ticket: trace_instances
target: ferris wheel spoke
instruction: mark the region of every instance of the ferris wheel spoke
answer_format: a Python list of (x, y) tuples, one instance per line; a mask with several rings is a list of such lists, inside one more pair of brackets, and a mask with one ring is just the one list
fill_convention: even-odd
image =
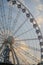
[(28, 39), (21, 39), (19, 40), (20, 39), (16, 40), (14, 41), (29, 41), (34, 40), (38, 40), (38, 38), (30, 38)]
[(0, 39), (4, 40), (4, 37), (0, 37)]
[(12, 50), (11, 46), (10, 46), (12, 54), (12, 56), (14, 64), (15, 64), (14, 54)]
[(11, 27), (12, 17), (12, 6), (9, 5), (8, 12), (8, 21), (7, 25), (9, 25), (7, 27), (9, 28), (7, 29), (11, 31)]
[[(27, 54), (29, 50), (31, 50), (40, 52), (40, 51), (36, 46), (36, 48), (28, 45), (28, 46), (25, 44), (20, 44), (16, 43), (15, 46), (12, 47), (15, 48), (16, 47), (22, 49), (24, 52), (25, 50)], [(27, 50), (28, 50), (28, 51), (27, 52)]]
[(18, 20), (20, 16), (20, 10), (18, 10), (17, 14), (13, 22), (12, 29), (14, 25), (14, 29), (16, 27)]
[(1, 34), (0, 35), (0, 40), (4, 41), (5, 40), (5, 36)]
[(5, 40), (4, 39), (0, 39), (0, 44), (3, 44), (1, 43)]
[(4, 24), (5, 27), (5, 31), (6, 29), (6, 17), (5, 12), (4, 1), (3, 2), (3, 6), (4, 18), (5, 19), (4, 22), (5, 26)]
[(17, 56), (12, 46), (11, 45), (12, 50), (14, 53), (15, 57), (17, 61), (17, 64), (19, 65), (19, 61)]
[(4, 34), (4, 32), (1, 28), (0, 30), (0, 35), (3, 36)]
[(0, 52), (2, 50), (5, 43), (2, 43), (2, 46), (0, 48)]
[[(33, 55), (32, 57), (32, 54), (24, 50), (25, 54), (24, 55), (28, 56), (26, 57), (31, 57), (33, 60), (33, 57), (35, 61), (39, 61), (40, 60)], [(21, 47), (20, 49), (22, 50)]]
[(3, 33), (3, 31), (1, 27), (0, 29), (0, 35), (4, 34)]
[[(39, 63), (39, 60), (33, 56), (32, 58), (32, 55), (28, 55), (30, 58), (36, 62), (38, 61)], [(16, 49), (19, 53), (21, 56), (22, 58), (24, 56), (23, 53), (21, 53)], [(26, 58), (26, 60), (27, 60), (27, 59)]]
[(0, 32), (0, 36), (4, 36), (1, 34)]
[(34, 28), (30, 28), (32, 29), (28, 29), (27, 31), (23, 32), (20, 34), (16, 36), (15, 37), (15, 38), (20, 37), (20, 36), (29, 32)]
[[(4, 28), (3, 23), (0, 18), (0, 31), (3, 33)], [(2, 15), (0, 15), (1, 17), (2, 19)]]
[(16, 48), (20, 53), (20, 50), (23, 54), (25, 52), (24, 56), (25, 54), (26, 56), (30, 57), (28, 56), (32, 57), (33, 60), (33, 58), (37, 60), (35, 61), (39, 61), (39, 59), (33, 55), (29, 52), (28, 53), (29, 49), (27, 46), (28, 50), (27, 52), (26, 47), (24, 50), (23, 48), (25, 47), (21, 48), (21, 46), (17, 46), (19, 47), (17, 49), (15, 45), (13, 48)]
[(0, 32), (0, 38), (4, 38), (5, 36), (2, 32), (2, 35)]
[[(2, 5), (3, 3), (2, 8), (2, 15), (3, 19), (2, 23), (4, 20), (4, 24), (2, 25), (4, 25), (4, 29), (7, 29), (6, 28), (6, 18), (4, 6), (4, 1), (2, 0)], [(4, 13), (3, 14), (3, 12), (4, 12)], [(5, 31), (6, 30), (4, 30), (4, 31)]]
[[(2, 27), (5, 32), (4, 24), (1, 22)], [(3, 17), (2, 12), (1, 10), (1, 16), (3, 22)], [(2, 11), (2, 8), (1, 9)]]
[(18, 53), (16, 49), (15, 50), (20, 59), (21, 60), (26, 63), (24, 58), (22, 58), (21, 54)]
[(22, 26), (26, 23), (28, 19), (26, 18), (24, 22), (20, 25), (14, 33), (14, 35), (20, 30)]
[(17, 54), (18, 56), (19, 54), (19, 56), (23, 62), (27, 63), (28, 65), (29, 63), (26, 58), (25, 56), (24, 56), (20, 53), (19, 52), (15, 47), (15, 50)]
[[(23, 48), (27, 47), (25, 48), (28, 49), (29, 52), (29, 49), (33, 49), (32, 50), (40, 52), (40, 50), (36, 48), (29, 46), (30, 45), (27, 46), (23, 44), (22, 44), (18, 46), (16, 46), (19, 44), (15, 43), (18, 44), (12, 47), (14, 48), (15, 46), (27, 52), (28, 51)], [(20, 47), (23, 46), (25, 47)]]
[(26, 58), (26, 56), (29, 57), (36, 62), (38, 61), (39, 63), (39, 60), (35, 57), (33, 56), (29, 53), (22, 54), (24, 53), (19, 53), (21, 49), (18, 50), (17, 48), (14, 49), (17, 49), (18, 53), (24, 56), (21, 57), (25, 56)]
[[(1, 0), (1, 16), (2, 20), (1, 23), (2, 27), (1, 25), (3, 31), (0, 31), (5, 34), (6, 26), (6, 17), (5, 13), (4, 2), (5, 1)], [(3, 4), (3, 5), (2, 6), (2, 4)], [(4, 13), (3, 14), (3, 12), (4, 12)]]

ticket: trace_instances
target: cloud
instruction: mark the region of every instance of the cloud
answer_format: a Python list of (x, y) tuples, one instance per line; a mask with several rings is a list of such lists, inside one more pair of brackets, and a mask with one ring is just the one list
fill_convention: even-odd
[(40, 4), (35, 8), (39, 11), (43, 11), (43, 5), (41, 4)]
[(30, 0), (32, 1), (39, 4), (40, 2), (40, 0)]
[(43, 16), (38, 16), (37, 18), (37, 22), (38, 24), (42, 24), (43, 22)]

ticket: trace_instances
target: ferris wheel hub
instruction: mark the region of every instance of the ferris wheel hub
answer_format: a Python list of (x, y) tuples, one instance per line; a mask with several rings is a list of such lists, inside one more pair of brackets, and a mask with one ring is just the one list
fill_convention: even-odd
[(5, 41), (7, 43), (13, 44), (14, 42), (14, 37), (13, 36), (9, 36)]

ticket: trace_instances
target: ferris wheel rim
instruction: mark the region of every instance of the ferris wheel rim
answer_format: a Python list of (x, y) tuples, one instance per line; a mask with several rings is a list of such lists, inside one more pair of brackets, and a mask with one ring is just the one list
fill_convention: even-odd
[[(38, 25), (35, 19), (32, 14), (30, 12), (29, 9), (27, 9), (27, 7), (26, 7), (18, 0), (17, 0), (20, 4), (24, 6), (24, 10), (26, 8), (27, 11), (28, 10), (29, 11), (30, 15), (32, 15), (32, 19), (34, 19), (36, 23), (35, 22), (35, 26), (33, 22), (32, 22), (34, 27), (32, 28), (35, 28), (36, 32), (36, 33), (38, 37), (37, 39), (39, 40), (39, 44), (40, 43), (42, 42), (40, 41), (42, 38), (42, 34)], [(38, 27), (38, 32), (36, 28), (36, 27)], [(38, 33), (40, 33), (40, 36), (38, 36)], [(16, 30), (15, 34), (17, 32)], [(20, 6), (19, 8), (21, 8)], [(18, 5), (18, 4), (17, 3), (17, 5)], [(28, 17), (28, 16), (27, 15), (27, 17)], [(26, 39), (25, 38), (25, 40), (26, 40)]]

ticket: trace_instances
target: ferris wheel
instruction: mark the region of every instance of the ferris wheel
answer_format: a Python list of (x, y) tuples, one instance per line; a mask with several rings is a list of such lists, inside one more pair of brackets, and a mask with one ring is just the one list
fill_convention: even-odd
[(37, 23), (37, 22), (32, 14), (26, 6), (19, 0), (0, 0), (0, 63), (5, 63), (12, 64), (17, 65), (15, 64), (20, 65), (34, 65), (32, 64), (37, 65), (38, 63), (42, 63), (42, 65), (43, 65), (43, 39), (41, 31)]

